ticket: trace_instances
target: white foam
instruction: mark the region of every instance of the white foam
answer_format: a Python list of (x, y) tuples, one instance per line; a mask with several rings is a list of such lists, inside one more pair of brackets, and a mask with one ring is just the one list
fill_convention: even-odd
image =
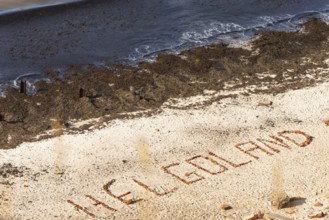
[[(328, 24), (329, 24), (329, 11), (327, 12), (321, 12), (319, 15), (322, 20)], [(328, 6), (329, 8), (329, 5)]]
[(185, 32), (182, 34), (181, 39), (183, 42), (192, 42), (199, 43), (203, 42), (207, 39), (216, 35), (228, 33), (236, 31), (241, 31), (245, 29), (244, 27), (238, 24), (234, 23), (225, 23), (214, 21), (213, 21), (209, 23), (211, 24), (202, 23), (196, 26), (201, 26), (200, 30), (193, 30)]

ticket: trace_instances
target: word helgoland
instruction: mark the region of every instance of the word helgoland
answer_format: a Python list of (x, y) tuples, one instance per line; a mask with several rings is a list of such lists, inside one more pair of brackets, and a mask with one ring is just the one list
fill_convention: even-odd
[[(183, 161), (183, 162), (197, 169), (196, 171), (180, 174), (172, 170), (173, 166), (177, 168), (183, 163), (176, 162), (161, 167), (161, 171), (177, 180), (177, 182), (185, 185), (189, 185), (206, 179), (199, 171), (213, 175), (219, 175), (230, 169), (234, 168), (235, 169), (253, 162), (249, 160), (239, 163), (228, 160), (213, 152), (209, 151), (203, 155), (196, 155)], [(247, 155), (252, 158), (257, 160), (260, 158), (254, 153), (262, 153), (270, 156), (280, 152), (280, 148), (291, 149), (294, 147), (305, 147), (312, 142), (312, 137), (304, 132), (299, 130), (284, 130), (286, 131), (277, 132), (277, 135), (269, 135), (267, 139), (257, 138), (256, 141), (250, 141), (236, 144), (234, 147), (242, 153)], [(125, 205), (132, 205), (144, 200), (143, 198), (132, 196), (130, 191), (118, 194), (111, 191), (111, 186), (115, 183), (116, 179), (112, 179), (103, 185), (103, 189), (105, 193), (114, 199), (118, 200)], [(176, 186), (170, 189), (164, 189), (161, 191), (158, 190), (159, 187), (147, 185), (140, 180), (134, 179), (130, 179), (133, 183), (147, 191), (159, 196), (163, 196), (175, 192), (180, 186)], [(91, 195), (85, 195), (86, 198), (92, 201), (95, 206), (101, 205), (100, 206), (112, 213), (118, 210), (97, 199)], [(95, 219), (97, 216), (89, 210), (77, 204), (71, 200), (67, 200), (67, 203), (71, 205), (76, 209), (83, 212), (88, 216)], [(207, 162), (207, 166), (203, 165)], [(213, 169), (209, 169), (211, 165)]]

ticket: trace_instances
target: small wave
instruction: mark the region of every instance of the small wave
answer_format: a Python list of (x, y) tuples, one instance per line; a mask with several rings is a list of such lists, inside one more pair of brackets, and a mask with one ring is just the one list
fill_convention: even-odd
[(140, 47), (136, 48), (135, 49), (133, 53), (129, 54), (127, 58), (122, 60), (126, 60), (127, 62), (125, 63), (134, 65), (140, 61), (144, 61), (153, 62), (158, 54), (161, 53), (176, 53), (177, 49), (176, 51), (177, 44), (171, 43), (173, 44), (169, 44), (167, 43), (163, 45), (141, 45)]
[(324, 21), (329, 24), (329, 10), (325, 10), (327, 11), (320, 12), (318, 16), (320, 16), (318, 17)]
[(323, 12), (317, 11), (307, 11), (293, 16), (290, 18), (288, 22), (291, 23), (295, 24), (296, 25), (304, 23), (307, 18), (316, 17), (322, 13)]
[(280, 24), (289, 22), (289, 21), (293, 16), (294, 15), (287, 14), (286, 15), (280, 16), (260, 16), (259, 18), (260, 26), (263, 28), (265, 28)]
[(181, 39), (183, 41), (200, 43), (216, 35), (228, 33), (236, 31), (240, 31), (245, 29), (244, 27), (238, 24), (234, 23), (224, 23), (218, 22), (212, 21), (214, 22), (210, 22), (210, 25), (204, 24), (201, 25), (202, 28), (206, 27), (206, 29), (198, 31), (199, 30), (193, 31), (188, 31), (183, 33)]
[(143, 45), (141, 46), (140, 47), (135, 49), (135, 52), (139, 54), (148, 54), (154, 52), (155, 50), (153, 47), (152, 49), (150, 45)]

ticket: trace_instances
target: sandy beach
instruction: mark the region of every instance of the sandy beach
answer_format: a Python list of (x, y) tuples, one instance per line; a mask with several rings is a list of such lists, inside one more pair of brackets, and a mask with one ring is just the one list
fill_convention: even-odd
[[(13, 150), (1, 151), (2, 163), (10, 163), (17, 169), (17, 173), (9, 174), (2, 183), (1, 206), (3, 219), (209, 219), (241, 219), (247, 215), (260, 213), (275, 213), (290, 219), (306, 219), (309, 213), (318, 210), (328, 213), (329, 202), (328, 143), (329, 128), (324, 121), (329, 118), (328, 108), (329, 82), (309, 88), (292, 91), (277, 95), (254, 95), (247, 97), (230, 98), (213, 103), (209, 106), (182, 110), (163, 107), (163, 112), (153, 116), (111, 121), (104, 128), (77, 135), (65, 135), (35, 143), (26, 143)], [(295, 197), (298, 201), (289, 207), (278, 210), (271, 206), (271, 193), (284, 192), (290, 197)], [(223, 204), (229, 204), (233, 208), (225, 212), (219, 207)], [(177, 105), (182, 105), (193, 100), (178, 100)], [(324, 205), (319, 207), (313, 206), (317, 202)]]
[[(0, 165), (0, 219), (198, 219), (293, 219), (302, 220), (312, 218), (328, 219), (329, 205), (329, 165), (328, 161), (329, 109), (329, 54), (329, 28), (325, 23), (311, 19), (302, 30), (291, 33), (275, 32), (264, 32), (251, 43), (244, 45), (214, 45), (185, 51), (178, 55), (162, 54), (152, 63), (141, 62), (138, 67), (114, 66), (109, 71), (116, 73), (109, 76), (101, 69), (90, 67), (83, 77), (77, 73), (82, 69), (73, 66), (63, 81), (50, 74), (54, 83), (38, 82), (35, 86), (37, 95), (27, 96), (12, 88), (7, 89), (7, 97), (0, 99), (2, 119), (0, 123), (1, 138)], [(78, 95), (81, 87), (87, 95)], [(14, 106), (20, 106), (19, 110), (11, 111)]]

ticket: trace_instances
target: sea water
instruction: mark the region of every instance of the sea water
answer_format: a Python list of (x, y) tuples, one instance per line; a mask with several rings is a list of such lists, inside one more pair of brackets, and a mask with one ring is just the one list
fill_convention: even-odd
[(83, 65), (90, 64), (105, 65), (120, 62), (134, 64), (141, 60), (152, 59), (160, 52), (176, 53), (184, 49), (220, 42), (231, 43), (250, 39), (255, 31), (268, 29), (273, 30), (293, 31), (300, 24), (310, 17), (317, 17), (329, 22), (329, 5), (328, 0), (99, 0), (81, 1), (81, 5), (77, 4), (65, 7), (58, 7), (58, 4), (66, 4), (72, 1), (56, 0), (0, 0), (0, 85), (12, 84), (22, 76), (38, 76), (42, 71), (55, 70), (61, 71), (70, 65)]

